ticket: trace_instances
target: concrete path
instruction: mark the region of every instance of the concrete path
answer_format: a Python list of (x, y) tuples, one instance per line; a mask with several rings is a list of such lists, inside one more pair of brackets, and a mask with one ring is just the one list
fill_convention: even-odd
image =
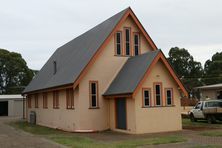
[(20, 130), (15, 129), (12, 127), (6, 124), (5, 123), (5, 122), (9, 122), (15, 120), (19, 120), (17, 119), (6, 117), (0, 117), (0, 148), (64, 148), (64, 146), (58, 144), (44, 138), (39, 137), (22, 131)]

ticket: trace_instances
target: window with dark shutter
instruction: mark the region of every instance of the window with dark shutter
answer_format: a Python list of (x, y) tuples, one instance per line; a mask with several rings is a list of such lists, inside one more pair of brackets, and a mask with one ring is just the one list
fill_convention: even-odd
[(31, 102), (32, 99), (30, 95), (28, 95), (27, 98), (28, 108), (31, 108), (32, 107)]
[(134, 54), (135, 56), (139, 55), (139, 47), (140, 49), (139, 44), (139, 34), (137, 33), (135, 34), (134, 35)]
[(54, 109), (58, 109), (59, 107), (59, 91), (53, 91), (53, 107)]
[(44, 92), (43, 95), (43, 108), (48, 108), (48, 103), (47, 96), (47, 92)]
[(161, 83), (158, 83), (154, 85), (155, 95), (155, 99), (154, 97), (155, 101), (155, 105), (157, 106), (161, 106), (162, 104), (162, 96), (161, 91), (162, 93), (162, 88)]
[(121, 55), (122, 53), (121, 54), (122, 50), (122, 33), (121, 32), (117, 32), (116, 35), (116, 42), (115, 40), (116, 44), (115, 47), (116, 45), (116, 49), (115, 54), (117, 55)]
[(90, 81), (90, 91), (89, 89), (90, 93), (89, 95), (90, 97), (90, 108), (97, 108), (98, 106), (98, 81)]
[(38, 94), (35, 94), (35, 108), (38, 108)]
[(125, 55), (130, 56), (130, 28), (125, 28)]
[(73, 88), (69, 88), (67, 89), (66, 90), (66, 101), (67, 109), (74, 109), (74, 92)]
[(150, 107), (151, 105), (151, 98), (150, 95), (151, 97), (150, 93), (151, 93), (150, 89), (143, 89), (143, 107)]
[(166, 89), (166, 93), (165, 91), (166, 95), (166, 105), (169, 105), (167, 106), (172, 105), (173, 97), (173, 90), (171, 89)]

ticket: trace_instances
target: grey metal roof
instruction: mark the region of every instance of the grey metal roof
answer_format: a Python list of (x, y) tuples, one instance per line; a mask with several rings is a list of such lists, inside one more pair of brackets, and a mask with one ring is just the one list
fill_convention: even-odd
[(13, 100), (16, 101), (14, 100), (21, 101), (23, 100), (23, 96), (19, 94), (13, 94), (11, 95), (0, 95), (0, 103), (2, 101), (6, 101)]
[[(89, 62), (98, 49), (109, 35), (125, 13), (130, 7), (120, 12), (88, 31), (69, 42), (57, 49), (38, 73), (35, 77), (25, 89), (23, 92), (24, 93), (30, 92), (43, 89), (55, 87), (64, 85), (71, 84), (76, 80), (82, 71)], [(53, 63), (55, 60), (57, 64), (57, 71), (54, 75)]]
[(13, 94), (11, 95), (0, 95), (0, 99), (16, 99), (21, 98), (22, 100), (23, 96), (19, 94)]
[(220, 84), (209, 85), (198, 87), (195, 88), (198, 89), (213, 89), (217, 88), (219, 88), (217, 89), (222, 88), (222, 83), (218, 83)]
[(155, 50), (141, 55), (129, 58), (122, 68), (113, 81), (109, 87), (103, 95), (105, 96), (110, 95), (124, 94), (133, 93), (138, 84), (145, 74), (145, 73), (151, 64), (154, 59), (158, 54), (158, 53), (162, 51), (158, 50)]

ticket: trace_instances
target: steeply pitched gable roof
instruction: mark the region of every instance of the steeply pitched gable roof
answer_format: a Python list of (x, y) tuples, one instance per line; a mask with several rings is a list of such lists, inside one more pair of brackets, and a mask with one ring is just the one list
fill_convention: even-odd
[[(110, 34), (114, 28), (118, 23), (125, 13), (129, 8), (128, 8), (120, 12), (98, 25), (64, 45), (57, 49), (54, 53), (42, 68), (36, 76), (25, 89), (22, 93), (25, 93), (48, 88), (70, 84), (72, 84), (77, 78), (93, 56), (101, 45), (102, 45), (104, 41)], [(53, 64), (55, 60), (57, 64), (57, 73), (54, 75)]]
[[(112, 36), (125, 20), (129, 16), (132, 18), (151, 47), (152, 51), (158, 49), (138, 19), (133, 12), (130, 7), (113, 16), (90, 30), (69, 42), (56, 50), (40, 71), (36, 76), (25, 89), (23, 92), (23, 94), (47, 89), (70, 85), (76, 87), (87, 72), (89, 68), (93, 63), (98, 55), (110, 40)], [(55, 75), (54, 73), (53, 64), (55, 60), (57, 64), (57, 71)]]
[(129, 58), (115, 78), (107, 90), (104, 94), (104, 96), (111, 95), (125, 94), (129, 93), (133, 93), (136, 88), (153, 61), (160, 51), (161, 50), (155, 50), (157, 51), (152, 51), (141, 55)]

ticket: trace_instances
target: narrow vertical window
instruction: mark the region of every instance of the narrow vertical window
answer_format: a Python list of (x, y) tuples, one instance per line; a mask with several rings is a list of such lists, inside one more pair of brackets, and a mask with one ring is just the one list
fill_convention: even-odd
[(74, 93), (73, 88), (68, 88), (70, 89), (66, 89), (66, 101), (67, 109), (74, 109)]
[(116, 49), (115, 54), (117, 55), (121, 55), (122, 49), (122, 43), (121, 45), (122, 41), (122, 33), (121, 32), (117, 32), (116, 35), (115, 39), (117, 40), (115, 41), (116, 43), (115, 47), (116, 45)]
[(139, 40), (139, 35), (140, 34), (136, 33), (134, 35), (134, 54), (135, 56), (139, 55), (139, 47), (140, 49), (139, 45), (140, 39)]
[(56, 61), (53, 61), (53, 71), (55, 75), (57, 71), (57, 65)]
[(165, 94), (166, 92), (166, 105), (170, 106), (171, 105), (173, 104), (173, 89), (166, 89)]
[(90, 95), (89, 93), (90, 101), (90, 107), (93, 108), (97, 108), (98, 106), (98, 81), (91, 81), (90, 84), (90, 91), (89, 89), (90, 93), (89, 91)]
[(151, 105), (151, 98), (150, 95), (151, 97), (150, 92), (151, 92), (150, 89), (143, 89), (143, 107), (150, 107)]
[(54, 109), (58, 109), (59, 107), (59, 91), (53, 91), (53, 107)]
[(46, 92), (44, 93), (43, 94), (43, 108), (48, 108), (48, 103), (47, 96), (47, 92)]
[(125, 31), (125, 55), (130, 56), (130, 28), (126, 28)]
[(38, 94), (35, 94), (35, 108), (38, 108)]
[(31, 96), (28, 96), (27, 99), (28, 108), (31, 108)]
[(161, 91), (162, 93), (162, 87), (161, 83), (155, 83), (154, 86), (154, 94), (155, 92), (154, 96), (155, 94), (154, 100), (155, 98), (155, 105), (157, 106), (161, 106), (162, 104), (162, 96)]

